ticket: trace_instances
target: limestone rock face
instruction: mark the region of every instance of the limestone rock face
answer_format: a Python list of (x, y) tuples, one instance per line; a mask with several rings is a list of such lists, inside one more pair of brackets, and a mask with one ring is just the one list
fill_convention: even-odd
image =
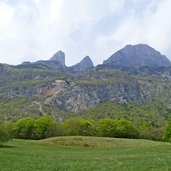
[(87, 86), (81, 86), (77, 85), (68, 87), (62, 94), (55, 94), (57, 95), (53, 97), (52, 105), (62, 110), (64, 109), (68, 111), (76, 112), (87, 109), (92, 108), (103, 102), (119, 103), (124, 104), (122, 103), (136, 102), (143, 103), (151, 100), (151, 96), (147, 94), (142, 91), (140, 85), (136, 83), (131, 84), (133, 85), (124, 84), (120, 84), (106, 85), (96, 87), (91, 85)]
[(171, 66), (171, 64), (169, 60), (163, 55), (159, 52), (149, 46), (145, 44), (141, 44), (137, 45), (133, 45), (135, 46), (129, 45), (125, 46), (124, 48), (120, 50), (113, 54), (110, 58), (105, 61), (104, 61), (103, 65), (109, 66), (120, 67), (127, 67), (134, 68), (138, 69), (145, 66), (146, 67), (151, 67), (155, 68), (160, 67), (166, 67)]

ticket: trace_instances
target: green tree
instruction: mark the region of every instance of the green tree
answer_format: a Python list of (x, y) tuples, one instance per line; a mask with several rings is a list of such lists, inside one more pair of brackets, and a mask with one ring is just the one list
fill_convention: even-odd
[(62, 123), (58, 121), (53, 120), (52, 124), (50, 124), (49, 128), (46, 135), (48, 137), (60, 136), (64, 134), (63, 133)]
[(115, 121), (114, 119), (106, 118), (104, 119), (100, 119), (98, 122), (98, 126), (99, 134), (100, 136), (109, 137), (115, 137), (116, 135), (116, 128)]
[(54, 121), (51, 117), (47, 116), (42, 116), (44, 117), (41, 117), (35, 120), (34, 124), (34, 128), (35, 138), (37, 139), (41, 139), (46, 138), (50, 136), (49, 133), (49, 132), (52, 127), (54, 123)]
[(18, 121), (13, 124), (13, 133), (16, 138), (19, 138), (30, 139), (34, 138), (34, 124), (35, 120), (34, 119), (30, 117), (26, 117), (26, 118), (19, 119)]
[(92, 120), (90, 120), (80, 119), (78, 125), (79, 135), (86, 136), (96, 136), (97, 135), (97, 131), (95, 122)]
[(141, 138), (149, 139), (157, 141), (161, 141), (162, 140), (164, 128), (161, 126), (154, 126), (150, 125), (150, 126), (145, 129), (145, 130), (141, 132)]
[(12, 138), (10, 134), (6, 128), (4, 123), (1, 121), (0, 122), (0, 145), (4, 145), (2, 144), (8, 141)]
[(119, 138), (138, 138), (139, 133), (138, 132), (137, 128), (136, 127), (131, 121), (127, 121), (126, 119), (116, 119), (114, 122), (116, 126), (116, 137)]
[(73, 135), (90, 136), (98, 134), (96, 133), (97, 131), (96, 126), (94, 121), (90, 120), (86, 120), (79, 118), (70, 118), (65, 121), (63, 126), (64, 130), (64, 134), (67, 135)]
[(164, 131), (164, 137), (163, 135), (164, 141), (168, 141), (171, 142), (171, 118), (169, 119)]
[(100, 136), (110, 137), (125, 138), (137, 138), (138, 136), (138, 131), (135, 125), (131, 122), (124, 119), (113, 119), (108, 118), (104, 119), (100, 119), (98, 123), (99, 133)]

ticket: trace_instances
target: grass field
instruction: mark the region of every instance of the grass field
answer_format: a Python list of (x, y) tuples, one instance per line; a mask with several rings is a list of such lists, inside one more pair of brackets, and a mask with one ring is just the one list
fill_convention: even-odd
[(6, 147), (0, 147), (0, 171), (167, 171), (171, 170), (171, 144), (167, 143), (150, 141), (148, 140), (138, 140), (105, 138), (85, 137), (60, 137), (56, 138), (52, 138), (44, 140), (35, 141), (25, 140), (14, 140), (8, 143)]

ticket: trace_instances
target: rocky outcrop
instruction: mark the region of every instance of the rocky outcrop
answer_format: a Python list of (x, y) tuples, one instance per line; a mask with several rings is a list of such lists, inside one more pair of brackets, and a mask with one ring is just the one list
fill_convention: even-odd
[(160, 52), (159, 52), (147, 45), (143, 44), (138, 44), (140, 45), (133, 45), (135, 46), (129, 45), (125, 46), (124, 48), (120, 50), (115, 53), (108, 59), (103, 63), (104, 66), (115, 67), (123, 67), (134, 68), (138, 69), (145, 66), (147, 67), (151, 67), (155, 68), (160, 67), (167, 67), (171, 66), (171, 65), (170, 61), (166, 58), (166, 56), (160, 54)]
[(94, 67), (94, 65), (92, 61), (89, 56), (86, 56), (81, 62), (73, 66), (69, 67), (68, 68), (69, 71), (72, 72), (76, 72), (85, 71), (90, 69)]

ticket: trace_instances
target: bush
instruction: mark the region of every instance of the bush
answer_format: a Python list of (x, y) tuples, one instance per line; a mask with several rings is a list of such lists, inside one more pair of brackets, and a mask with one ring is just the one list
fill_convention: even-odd
[(106, 137), (115, 137), (116, 135), (116, 129), (115, 120), (113, 119), (107, 118), (105, 119), (100, 119), (98, 123), (98, 126), (99, 136)]
[(108, 137), (125, 138), (137, 138), (139, 134), (137, 129), (135, 125), (131, 122), (124, 119), (114, 119), (106, 118), (108, 119), (103, 119), (99, 120), (98, 126), (99, 130), (99, 135), (102, 136)]
[(42, 116), (44, 117), (41, 117), (35, 120), (34, 125), (34, 129), (35, 139), (41, 139), (48, 138), (50, 135), (50, 129), (51, 131), (54, 123), (54, 121), (51, 117), (47, 116)]
[(161, 141), (162, 140), (163, 132), (163, 127), (151, 126), (149, 126), (149, 127), (143, 130), (142, 133), (141, 138), (149, 139), (157, 141)]
[(164, 141), (171, 142), (171, 119), (169, 119), (169, 120), (164, 131), (164, 136), (163, 137)]
[(51, 118), (48, 116), (44, 116), (37, 119), (36, 119), (29, 117), (24, 118), (17, 120), (19, 121), (14, 122), (10, 122), (7, 124), (9, 129), (9, 127), (12, 127), (12, 133), (15, 138), (28, 139), (41, 139), (49, 137), (62, 135), (62, 128), (61, 124), (55, 121)]
[(119, 138), (138, 138), (139, 134), (138, 130), (135, 125), (131, 122), (124, 119), (118, 119), (120, 120), (115, 120), (116, 130), (116, 137)]
[(13, 135), (17, 138), (30, 139), (34, 138), (34, 122), (35, 120), (33, 118), (29, 117), (25, 118), (23, 118), (18, 120), (18, 121), (14, 123), (12, 128), (13, 130)]
[(53, 120), (52, 125), (51, 123), (46, 134), (47, 137), (52, 137), (59, 136), (63, 135), (63, 131), (62, 124), (60, 122)]
[(30, 117), (24, 118), (12, 123), (13, 134), (16, 138), (35, 139), (42, 139), (50, 137), (63, 135), (70, 136), (101, 136), (106, 137), (127, 138), (137, 138), (139, 137), (139, 133), (137, 130), (136, 126), (131, 122), (124, 119), (112, 119), (108, 118), (104, 119), (100, 119), (99, 121), (87, 120), (79, 118), (71, 118), (67, 119), (64, 123), (58, 122), (48, 116), (44, 116), (37, 119), (34, 119)]
[(79, 131), (79, 135), (86, 136), (96, 136), (97, 134), (97, 130), (95, 122), (91, 120), (88, 120), (80, 119), (79, 128), (78, 127)]
[(8, 141), (12, 138), (10, 134), (6, 128), (3, 122), (1, 120), (0, 123), (0, 145), (4, 145), (2, 144)]
[(73, 135), (88, 136), (92, 136), (97, 134), (96, 126), (94, 122), (95, 121), (90, 120), (86, 120), (78, 118), (70, 118), (65, 121), (63, 126), (64, 130), (64, 134), (67, 135)]

